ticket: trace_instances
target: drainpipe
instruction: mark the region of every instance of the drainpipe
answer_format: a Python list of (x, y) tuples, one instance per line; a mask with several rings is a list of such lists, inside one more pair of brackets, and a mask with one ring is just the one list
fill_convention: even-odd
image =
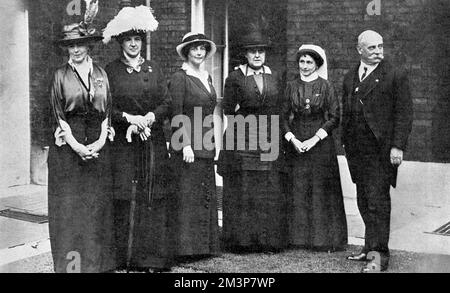
[[(149, 32), (147, 32), (146, 41), (146, 58), (147, 60), (151, 60), (151, 33)], [(146, 0), (146, 6), (150, 7), (151, 1), (152, 0)]]

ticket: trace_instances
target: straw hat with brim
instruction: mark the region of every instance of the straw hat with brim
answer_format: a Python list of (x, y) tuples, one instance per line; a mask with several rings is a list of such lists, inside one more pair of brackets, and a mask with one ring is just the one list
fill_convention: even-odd
[(301, 56), (307, 55), (311, 56), (314, 60), (317, 66), (317, 67), (321, 67), (323, 65), (324, 61), (322, 57), (321, 57), (319, 53), (312, 49), (299, 49), (296, 54), (296, 58), (297, 62), (298, 63)]
[(104, 38), (100, 35), (96, 34), (94, 29), (88, 30), (83, 27), (77, 23), (73, 23), (75, 24), (65, 25), (62, 32), (63, 38), (55, 42), (61, 46), (67, 46), (72, 44), (81, 43), (88, 43), (102, 40)]
[(210, 45), (210, 49), (207, 53), (205, 59), (207, 59), (215, 54), (217, 48), (215, 43), (207, 38), (204, 34), (198, 33), (193, 33), (191, 32), (186, 34), (183, 38), (181, 44), (177, 45), (176, 50), (178, 54), (183, 60), (187, 60), (187, 56), (183, 55), (183, 49), (187, 46), (194, 43), (206, 43)]

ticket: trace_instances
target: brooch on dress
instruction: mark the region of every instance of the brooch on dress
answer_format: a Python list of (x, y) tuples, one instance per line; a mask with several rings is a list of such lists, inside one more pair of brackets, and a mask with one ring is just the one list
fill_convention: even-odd
[(96, 78), (95, 81), (95, 85), (100, 88), (102, 88), (104, 83), (104, 79), (102, 78)]

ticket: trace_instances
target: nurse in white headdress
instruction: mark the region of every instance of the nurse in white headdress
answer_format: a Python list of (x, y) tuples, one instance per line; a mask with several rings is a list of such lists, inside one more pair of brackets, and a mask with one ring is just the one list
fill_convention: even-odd
[(288, 82), (285, 93), (285, 100), (283, 106), (283, 123), (282, 128), (286, 146), (286, 166), (289, 176), (288, 208), (289, 238), (289, 245), (295, 247), (311, 248), (317, 250), (334, 251), (344, 249), (347, 242), (347, 226), (340, 181), (339, 169), (332, 134), (333, 130), (339, 126), (340, 116), (339, 102), (332, 85), (328, 80), (326, 56), (324, 51), (321, 47), (314, 45), (302, 45), (297, 52), (296, 58), (299, 68), (299, 76), (295, 80)]

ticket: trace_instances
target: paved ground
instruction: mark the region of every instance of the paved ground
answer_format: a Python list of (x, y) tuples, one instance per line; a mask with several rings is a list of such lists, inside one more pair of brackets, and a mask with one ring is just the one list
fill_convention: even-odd
[[(251, 273), (359, 273), (364, 265), (363, 263), (351, 262), (344, 259), (349, 254), (360, 250), (359, 246), (350, 245), (346, 252), (338, 252), (330, 254), (326, 252), (314, 252), (303, 250), (291, 250), (275, 254), (246, 254), (242, 255), (225, 253), (216, 257), (188, 263), (180, 264), (172, 269), (171, 273), (238, 273), (242, 272)], [(391, 264), (387, 273), (450, 273), (450, 256), (427, 254), (393, 250), (391, 253)], [(50, 252), (47, 252), (42, 254), (5, 265), (0, 267), (0, 273), (4, 272), (15, 273), (52, 273), (52, 261)], [(116, 273), (125, 273), (120, 271)]]
[[(392, 189), (392, 206), (390, 247), (394, 250), (391, 265), (390, 272), (450, 272), (450, 236), (443, 236), (428, 233), (450, 221), (450, 164), (404, 162), (400, 169), (397, 189)], [(286, 252), (275, 255), (256, 254), (244, 255), (224, 254), (217, 258), (197, 262), (175, 268), (173, 272), (304, 272), (308, 271), (321, 272), (359, 272), (361, 265), (344, 261), (344, 256), (350, 252), (358, 250), (358, 245), (363, 245), (364, 227), (356, 205), (355, 186), (351, 183), (345, 158), (339, 157), (342, 184), (349, 231), (349, 243), (357, 246), (350, 246), (347, 252), (341, 252), (330, 255), (299, 250)], [(0, 272), (52, 272), (52, 266), (47, 224), (36, 224), (0, 217)], [(47, 208), (46, 186), (29, 185), (0, 190), (0, 210), (9, 207), (25, 209), (37, 213), (45, 213)]]

